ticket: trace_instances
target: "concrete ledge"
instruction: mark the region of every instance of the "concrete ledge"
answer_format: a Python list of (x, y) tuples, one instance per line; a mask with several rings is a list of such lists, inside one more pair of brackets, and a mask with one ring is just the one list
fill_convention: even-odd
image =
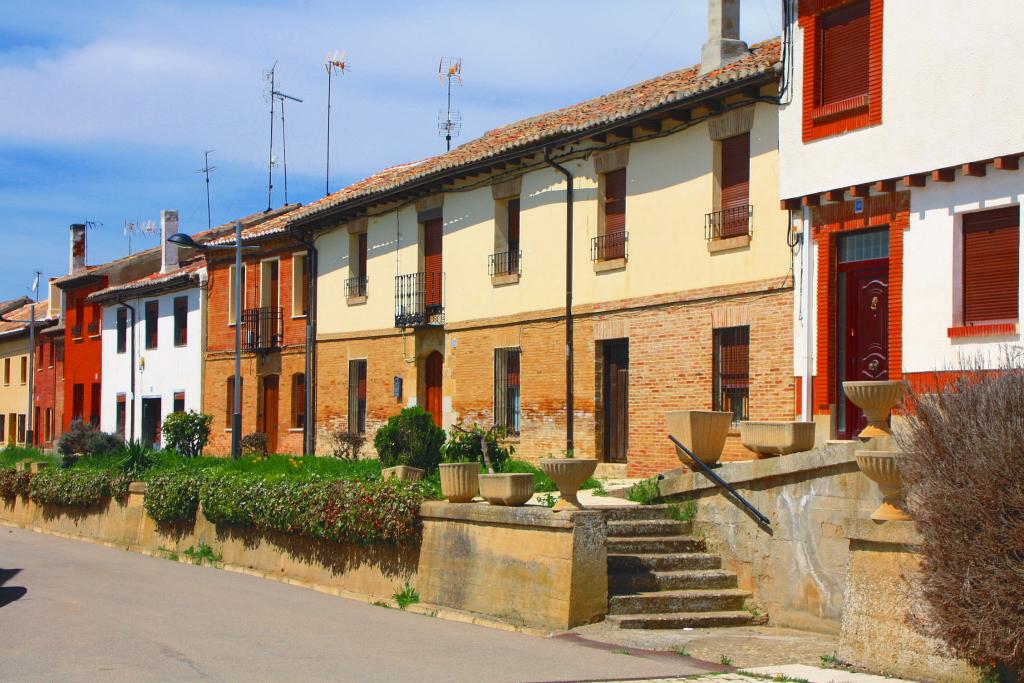
[(492, 286), (500, 286), (518, 283), (520, 280), (520, 273), (508, 273), (510, 274), (492, 275), (491, 278)]
[(751, 239), (749, 234), (728, 238), (712, 239), (707, 242), (708, 252), (713, 254), (719, 252), (743, 248), (749, 246)]
[(346, 297), (346, 304), (349, 306), (361, 305), (366, 303), (367, 299), (367, 295), (359, 295), (357, 296), (350, 296)]
[(621, 258), (603, 260), (595, 260), (593, 263), (593, 269), (595, 273), (607, 272), (624, 269), (626, 267), (627, 259), (623, 257)]
[(920, 545), (921, 539), (917, 532), (913, 521), (893, 521), (879, 522), (866, 518), (851, 518), (846, 520), (845, 527), (848, 538), (853, 542), (912, 547)]
[(428, 501), (421, 504), (420, 515), (424, 520), (434, 519), (473, 522), (505, 526), (534, 527), (569, 530), (578, 525), (600, 523), (602, 516), (600, 512), (593, 510), (554, 512), (550, 508), (539, 506), (509, 507), (491, 505), (484, 503), (449, 503), (442, 501)]

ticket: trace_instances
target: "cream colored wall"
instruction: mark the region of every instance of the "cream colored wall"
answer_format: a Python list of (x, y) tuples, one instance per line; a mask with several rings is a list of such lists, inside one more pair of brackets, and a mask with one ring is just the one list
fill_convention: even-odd
[[(597, 176), (590, 158), (565, 163), (575, 176), (574, 235), (574, 303), (583, 305), (783, 277), (790, 271), (791, 255), (786, 243), (787, 213), (778, 209), (777, 117), (774, 106), (757, 103), (751, 137), (750, 201), (754, 208), (753, 237), (748, 247), (710, 255), (705, 237), (705, 214), (713, 210), (714, 184), (714, 146), (705, 123), (665, 137), (630, 144), (627, 172), (626, 226), (629, 236), (627, 266), (619, 271), (595, 273), (591, 257), (591, 241), (598, 231)], [(565, 180), (553, 168), (534, 164), (522, 177), (520, 232), (523, 275), (518, 283), (494, 286), (488, 273), (488, 256), (494, 251), (495, 207), (490, 185), (445, 194), (443, 260), (446, 280), (445, 319), (449, 323), (559, 308), (565, 304)], [(319, 237), (318, 332), (320, 336), (394, 326), (394, 274), (414, 272), (420, 268), (416, 209), (409, 205), (369, 219), (368, 296), (366, 304), (348, 306), (343, 293), (348, 270), (349, 235), (343, 226)], [(396, 217), (401, 223), (396, 260)]]
[[(21, 383), (21, 358), (27, 358), (29, 349), (27, 336), (20, 336), (15, 339), (0, 339), (0, 414), (6, 415), (3, 433), (0, 436), (0, 443), (7, 443), (7, 437), (10, 427), (9, 421), (11, 414), (26, 415), (28, 400), (28, 385)], [(7, 357), (11, 359), (11, 381), (9, 385), (3, 383), (3, 369), (4, 361)], [(32, 373), (32, 367), (27, 370)]]

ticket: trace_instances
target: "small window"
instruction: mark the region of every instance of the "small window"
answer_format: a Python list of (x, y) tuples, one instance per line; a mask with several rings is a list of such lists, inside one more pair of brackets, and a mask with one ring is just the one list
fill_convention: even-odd
[(125, 436), (126, 412), (126, 398), (125, 394), (119, 394), (116, 396), (115, 415), (115, 432), (123, 439)]
[(507, 199), (497, 200), (495, 204), (496, 219), (495, 224), (495, 252), (490, 259), (490, 276), (513, 275), (520, 274), (520, 197), (512, 197)]
[(236, 286), (241, 287), (243, 301), (242, 304), (244, 310), (245, 302), (246, 270), (244, 264), (240, 276), (236, 279), (235, 266), (233, 265), (229, 267), (229, 276), (228, 293), (229, 297), (228, 308), (228, 321), (229, 325), (235, 324), (239, 317), (236, 305)]
[(73, 384), (72, 399), (72, 420), (83, 420), (84, 416), (84, 384), (78, 383)]
[(309, 289), (309, 285), (307, 267), (307, 258), (305, 254), (295, 253), (292, 257), (292, 313), (293, 317), (301, 317), (308, 315)]
[(5, 443), (7, 439), (6, 428), (6, 417), (4, 414), (0, 414), (0, 441), (5, 441)]
[(28, 375), (28, 357), (23, 355), (20, 359), (20, 383), (23, 385), (27, 383)]
[(295, 373), (292, 377), (292, 427), (296, 429), (302, 429), (305, 427), (306, 405), (306, 385), (304, 373)]
[(99, 427), (101, 414), (100, 406), (101, 396), (101, 384), (97, 382), (91, 384), (90, 407), (90, 423), (95, 427)]
[(603, 213), (603, 233), (595, 238), (594, 246), (593, 259), (598, 261), (625, 258), (627, 237), (626, 228), (626, 169), (623, 168), (603, 174), (604, 184), (602, 209)]
[(366, 432), (367, 394), (367, 359), (349, 360), (349, 396), (348, 423), (350, 432), (362, 434)]
[(41, 341), (37, 344), (36, 353), (37, 370), (41, 370), (44, 368), (45, 360), (44, 356), (47, 344), (45, 341)]
[(118, 354), (122, 354), (126, 352), (127, 344), (127, 332), (128, 312), (127, 308), (122, 307), (117, 309), (116, 318), (116, 349)]
[(26, 415), (22, 414), (18, 414), (17, 419), (17, 443), (24, 444), (26, 436)]
[(11, 358), (4, 358), (4, 384), (9, 386), (11, 379)]
[(728, 238), (749, 234), (749, 215), (750, 139), (749, 132), (740, 135), (720, 140), (720, 218), (715, 226), (717, 229), (711, 237)]
[(869, 88), (870, 50), (870, 0), (859, 0), (821, 15), (818, 32), (818, 48), (819, 70), (816, 86), (816, 105), (821, 106), (837, 104), (854, 98), (867, 96)]
[(520, 401), (520, 366), (521, 350), (517, 348), (495, 348), (494, 361), (494, 423), (504, 428), (507, 434), (516, 435), (520, 433), (521, 406)]
[(158, 333), (159, 301), (150, 301), (145, 303), (145, 349), (156, 349), (158, 346)]
[(42, 426), (40, 421), (41, 415), (41, 408), (37, 405), (34, 409), (33, 418), (33, 424), (35, 428), (33, 432), (32, 441), (33, 444), (41, 443), (41, 438)]
[[(232, 426), (232, 418), (234, 411), (234, 407), (235, 383), (234, 376), (229, 376), (226, 381), (226, 392), (225, 427), (230, 429)], [(239, 386), (240, 390), (239, 394), (240, 412), (244, 409), (244, 377), (240, 379)]]
[(345, 284), (345, 294), (347, 298), (367, 297), (367, 281), (368, 237), (365, 231), (350, 236), (349, 241), (350, 256), (349, 263), (349, 278)]
[(57, 339), (51, 338), (47, 344), (48, 358), (48, 367), (53, 369), (55, 358), (55, 349), (57, 345)]
[(1019, 316), (1019, 206), (1014, 206), (963, 215), (963, 280), (962, 304), (964, 325), (1017, 321)]
[(185, 346), (188, 342), (188, 296), (175, 297), (173, 304), (174, 318), (174, 342), (175, 346)]
[(713, 334), (713, 410), (732, 412), (734, 421), (748, 420), (749, 378), (749, 326), (714, 329)]
[(175, 392), (173, 396), (173, 401), (172, 405), (174, 413), (185, 413), (185, 392)]
[[(54, 434), (54, 412), (53, 408), (47, 408), (45, 413), (46, 417), (45, 426), (45, 441), (48, 443), (52, 442)], [(2, 431), (2, 416), (0, 416), (0, 431)]]

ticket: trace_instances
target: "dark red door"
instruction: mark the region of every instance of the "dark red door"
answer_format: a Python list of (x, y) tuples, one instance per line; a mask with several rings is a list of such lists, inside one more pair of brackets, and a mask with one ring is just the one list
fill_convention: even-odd
[(443, 271), (442, 252), (442, 219), (430, 219), (424, 223), (424, 246), (425, 294), (426, 306), (433, 308), (442, 306), (442, 275)]
[(263, 378), (263, 397), (260, 416), (260, 431), (266, 434), (268, 453), (277, 453), (278, 428), (279, 418), (278, 410), (279, 390), (279, 379), (277, 375), (268, 375)]
[(628, 444), (629, 390), (628, 376), (629, 372), (628, 341), (605, 342), (603, 347), (604, 365), (604, 430), (605, 462), (627, 463)]
[(442, 412), (442, 380), (443, 358), (439, 351), (434, 351), (426, 358), (426, 409), (433, 417), (435, 424), (441, 426)]
[[(845, 273), (845, 301), (839, 304), (845, 306), (842, 317), (846, 323), (840, 332), (844, 337), (845, 358), (839, 358), (845, 366), (841, 375), (843, 380), (858, 381), (885, 380), (889, 378), (889, 342), (888, 310), (889, 292), (888, 258), (840, 265), (841, 273)], [(842, 431), (842, 438), (854, 438), (866, 424), (862, 411), (848, 399), (844, 404), (845, 418)]]

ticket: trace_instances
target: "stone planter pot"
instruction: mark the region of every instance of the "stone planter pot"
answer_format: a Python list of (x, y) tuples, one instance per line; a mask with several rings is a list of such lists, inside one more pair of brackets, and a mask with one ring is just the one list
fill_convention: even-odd
[(746, 421), (740, 423), (740, 436), (744, 447), (756, 453), (762, 458), (807, 451), (813, 449), (815, 438), (815, 424), (811, 422), (784, 421), (780, 422), (764, 422)]
[(873, 451), (859, 450), (855, 455), (859, 468), (867, 477), (876, 482), (883, 496), (883, 502), (871, 515), (871, 519), (878, 521), (887, 521), (894, 520), (903, 521), (912, 519), (907, 512), (904, 498), (905, 494), (897, 459), (901, 452), (896, 451)]
[(463, 503), (471, 501), (477, 495), (478, 489), (479, 464), (475, 462), (467, 463), (444, 463), (439, 466), (442, 493), (450, 503)]
[(869, 424), (860, 432), (859, 437), (863, 439), (891, 436), (891, 429), (888, 423), (888, 418), (891, 410), (900, 403), (903, 396), (905, 386), (902, 381), (845, 381), (843, 387), (846, 397), (863, 410)]
[(552, 509), (558, 511), (567, 509), (578, 510), (584, 509), (578, 498), (579, 487), (595, 472), (598, 463), (597, 459), (588, 459), (551, 458), (547, 459), (540, 459), (539, 463), (542, 471), (550, 477), (558, 487), (561, 496)]
[(404, 465), (394, 466), (396, 467), (384, 468), (381, 472), (383, 481), (393, 477), (403, 481), (414, 482), (423, 481), (426, 472), (422, 469)]
[[(706, 465), (713, 466), (721, 456), (729, 429), (733, 419), (733, 413), (724, 411), (685, 410), (665, 413), (669, 433), (692, 451), (694, 455)], [(677, 456), (683, 465), (690, 469), (698, 469), (689, 456), (677, 449)]]
[(530, 473), (504, 473), (502, 474), (479, 474), (479, 481), (480, 495), (492, 505), (513, 506), (522, 506), (531, 498), (534, 492), (534, 475)]

